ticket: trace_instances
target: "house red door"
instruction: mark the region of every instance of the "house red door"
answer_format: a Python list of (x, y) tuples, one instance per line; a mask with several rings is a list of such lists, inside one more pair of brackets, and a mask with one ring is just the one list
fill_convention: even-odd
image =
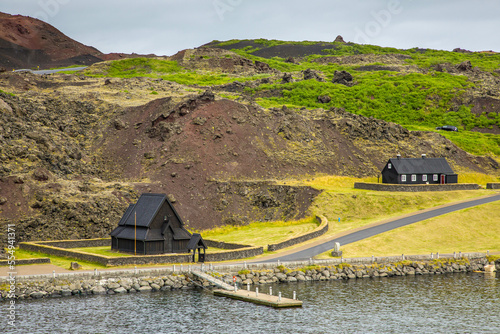
[(439, 176), (441, 177), (441, 181), (440, 184), (445, 184), (445, 176), (446, 175), (442, 174)]

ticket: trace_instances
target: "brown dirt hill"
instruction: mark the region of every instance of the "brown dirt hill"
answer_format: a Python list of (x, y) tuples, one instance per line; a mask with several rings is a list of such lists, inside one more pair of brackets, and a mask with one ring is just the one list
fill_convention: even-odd
[(102, 60), (103, 54), (95, 48), (84, 45), (68, 37), (58, 30), (49, 24), (34, 18), (18, 15), (11, 15), (4, 13), (0, 13), (0, 41), (2, 45), (2, 54), (0, 58), (0, 65), (9, 68), (29, 68), (35, 66), (45, 67), (60, 64), (62, 65), (78, 61), (82, 64), (89, 64)]
[[(65, 35), (60, 31), (51, 25), (35, 18), (19, 15), (12, 15), (0, 12), (0, 66), (8, 70), (23, 68), (37, 68), (44, 69), (54, 67), (60, 67), (74, 65), (88, 65), (105, 60), (111, 60), (141, 56), (136, 54), (130, 54), (116, 53), (104, 54), (95, 48), (78, 42)], [(150, 57), (155, 55), (146, 55)]]

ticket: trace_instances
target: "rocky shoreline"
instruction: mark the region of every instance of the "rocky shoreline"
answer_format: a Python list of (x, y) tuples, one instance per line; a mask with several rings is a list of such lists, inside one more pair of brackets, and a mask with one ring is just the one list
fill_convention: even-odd
[[(473, 259), (461, 258), (445, 258), (426, 261), (417, 261), (405, 260), (397, 262), (387, 263), (355, 264), (343, 263), (332, 265), (320, 265), (316, 264), (308, 265), (298, 268), (290, 269), (282, 265), (267, 269), (242, 269), (237, 272), (230, 272), (222, 273), (211, 271), (207, 272), (229, 284), (233, 284), (234, 279), (239, 286), (286, 283), (338, 280), (361, 279), (376, 279), (386, 277), (463, 273), (477, 271), (484, 271), (485, 267), (490, 264), (486, 257)], [(212, 284), (194, 275), (191, 269), (176, 272), (174, 266), (174, 271), (164, 269), (123, 271), (118, 274), (114, 272), (99, 272), (29, 278), (18, 278), (14, 281), (15, 287), (15, 299), (21, 300), (28, 299), (55, 298), (73, 296), (98, 295), (162, 291), (177, 289), (214, 288)], [(0, 301), (12, 300), (9, 289), (11, 283), (8, 278), (5, 285), (2, 281)], [(500, 271), (500, 260), (496, 260), (496, 268)]]

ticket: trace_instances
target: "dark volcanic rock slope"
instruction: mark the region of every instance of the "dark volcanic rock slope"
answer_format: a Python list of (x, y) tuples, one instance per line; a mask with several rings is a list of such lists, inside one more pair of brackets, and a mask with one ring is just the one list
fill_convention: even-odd
[(222, 224), (242, 224), (256, 220), (294, 219), (304, 216), (317, 191), (306, 187), (293, 187), (266, 182), (319, 173), (362, 176), (378, 174), (385, 161), (399, 152), (404, 156), (446, 156), (453, 166), (465, 170), (488, 172), (498, 168), (495, 161), (468, 154), (437, 133), (410, 132), (398, 125), (347, 113), (340, 109), (322, 110), (263, 109), (255, 104), (216, 98), (210, 91), (202, 94), (183, 98), (173, 96), (154, 100), (144, 105), (126, 108), (91, 99), (74, 100), (60, 95), (56, 100), (44, 94), (30, 99), (0, 93), (0, 217), (2, 224), (15, 223), (18, 229), (19, 240), (102, 237), (107, 235), (117, 223), (127, 205), (143, 192), (168, 193), (181, 215), (191, 228), (207, 228)]

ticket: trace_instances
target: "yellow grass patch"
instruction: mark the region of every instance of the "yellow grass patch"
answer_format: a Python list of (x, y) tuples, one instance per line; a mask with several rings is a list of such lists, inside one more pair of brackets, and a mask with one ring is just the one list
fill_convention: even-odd
[(228, 225), (200, 232), (205, 239), (256, 246), (267, 246), (268, 244), (275, 243), (307, 233), (312, 231), (319, 226), (319, 222), (313, 217), (309, 217), (296, 221), (255, 222), (244, 226), (232, 226)]

